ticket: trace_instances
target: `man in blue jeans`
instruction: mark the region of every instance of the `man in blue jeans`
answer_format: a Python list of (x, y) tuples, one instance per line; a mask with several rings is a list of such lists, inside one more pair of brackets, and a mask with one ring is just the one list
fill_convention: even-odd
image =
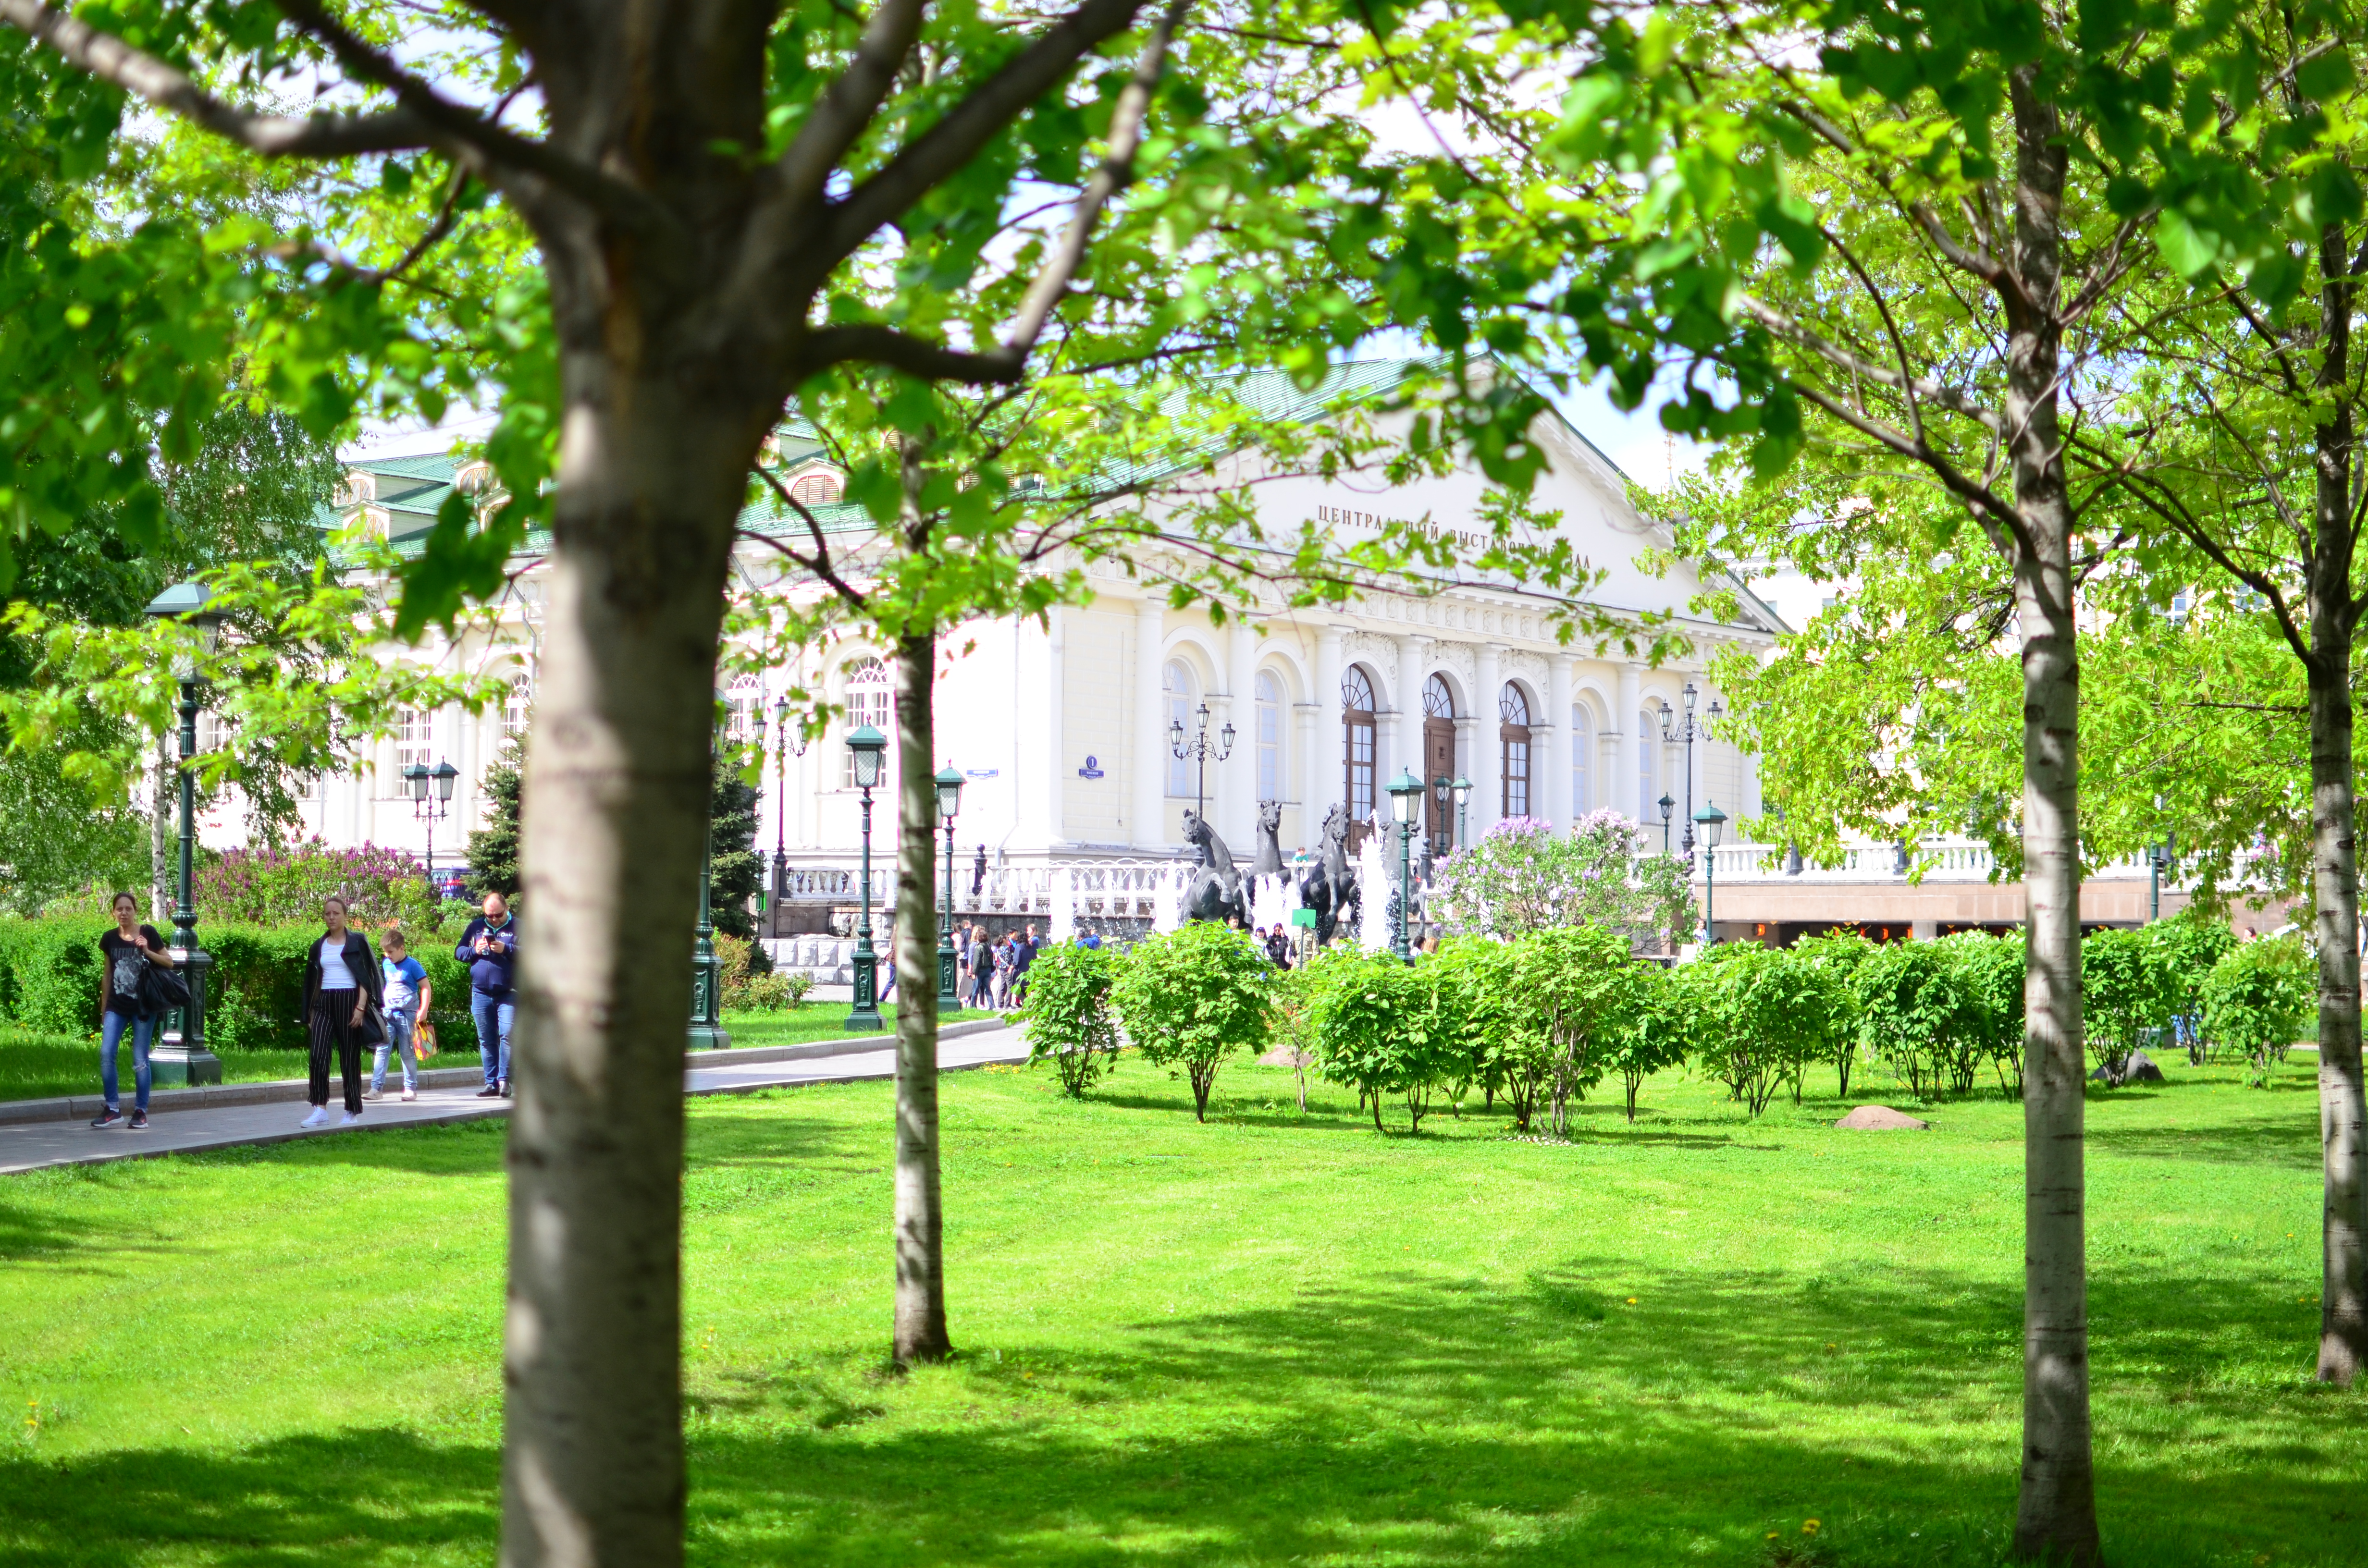
[(485, 1085), (476, 1097), (504, 1097), (509, 1094), (511, 1040), (515, 1017), (516, 925), (503, 895), (495, 891), (485, 895), (481, 917), (472, 919), (455, 949), (455, 960), (469, 966), (472, 990), (471, 1006), (479, 1044)]

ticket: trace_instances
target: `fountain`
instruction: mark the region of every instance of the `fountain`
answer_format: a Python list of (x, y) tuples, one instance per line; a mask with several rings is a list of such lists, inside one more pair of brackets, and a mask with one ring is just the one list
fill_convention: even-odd
[(1049, 940), (1054, 943), (1073, 942), (1077, 935), (1076, 908), (1076, 870), (1073, 866), (1060, 869), (1052, 880)]
[(1368, 954), (1393, 951), (1392, 903), (1394, 889), (1389, 866), (1382, 846), (1385, 837), (1396, 832), (1395, 825), (1378, 812), (1357, 858), (1360, 918), (1360, 945)]

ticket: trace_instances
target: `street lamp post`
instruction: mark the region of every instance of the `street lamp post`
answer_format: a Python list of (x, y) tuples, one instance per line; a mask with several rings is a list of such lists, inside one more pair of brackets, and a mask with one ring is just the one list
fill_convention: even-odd
[(1228, 721), (1223, 727), (1216, 742), (1212, 744), (1208, 732), (1210, 710), (1204, 702), (1197, 708), (1198, 732), (1188, 741), (1180, 720), (1171, 719), (1168, 733), (1171, 755), (1178, 760), (1196, 760), (1198, 764), (1194, 815), (1205, 819), (1205, 779), (1207, 764), (1212, 760), (1222, 762), (1227, 759), (1235, 738), (1235, 729)]
[(1657, 801), (1664, 830), (1664, 858), (1670, 854), (1670, 841), (1671, 823), (1676, 802), (1666, 791)]
[(2160, 887), (2162, 876), (2170, 869), (2175, 859), (2175, 830), (2167, 830), (2163, 844), (2148, 847), (2149, 878), (2149, 922), (2160, 919)]
[(1399, 778), (1387, 785), (1401, 846), (1401, 872), (1395, 934), (1395, 954), (1403, 962), (1413, 962), (1408, 939), (1408, 918), (1411, 891), (1410, 844), (1414, 822), (1425, 786), (1403, 767)]
[(860, 920), (854, 960), (852, 1008), (843, 1027), (847, 1032), (877, 1033), (884, 1027), (877, 1004), (876, 955), (871, 937), (869, 891), (870, 886), (872, 793), (882, 778), (886, 735), (866, 723), (848, 735), (847, 743), (852, 760), (854, 781), (860, 793), (861, 831)]
[[(193, 760), (197, 753), (197, 717), (199, 706), (199, 671), (194, 656), (176, 665), (179, 690), (179, 845), (177, 886), (171, 951), (191, 995), (151, 1057), (155, 1083), (195, 1086), (222, 1082), (222, 1063), (204, 1043), (204, 1009), (211, 957), (197, 943), (193, 873), (195, 835)], [(194, 628), (207, 654), (216, 649), (223, 616), (209, 608), (212, 591), (201, 584), (185, 582), (167, 588), (146, 607), (146, 615), (158, 619), (178, 619)]]
[(1688, 822), (1680, 844), (1691, 868), (1696, 839), (1692, 798), (1694, 742), (1711, 737), (1713, 723), (1724, 714), (1720, 702), (1713, 698), (1708, 708), (1706, 718), (1698, 721), (1694, 713), (1700, 692), (1691, 680), (1682, 688), (1683, 718), (1680, 722), (1666, 700), (1658, 708), (1664, 744), (1681, 744), (1685, 746), (1686, 779), (1684, 805)]
[(959, 1006), (956, 992), (956, 959), (951, 923), (953, 862), (955, 851), (955, 824), (964, 777), (949, 763), (934, 778), (937, 802), (947, 841), (943, 875), (943, 898), (939, 912), (940, 938), (938, 951), (939, 986), (938, 1003), (941, 1014)]
[(1434, 853), (1444, 854), (1452, 847), (1449, 809), (1452, 797), (1452, 779), (1442, 774), (1432, 778), (1429, 783), (1429, 798), (1438, 813), (1439, 831), (1427, 835), (1427, 842), (1431, 845)]
[(1457, 817), (1456, 837), (1458, 849), (1468, 848), (1467, 820), (1468, 800), (1474, 787), (1469, 778), (1459, 775), (1450, 785), (1454, 796)]
[[(719, 1021), (722, 961), (714, 949), (712, 897), (713, 790), (711, 785), (707, 804), (700, 886), (700, 900), (694, 943), (694, 985), (691, 1017), (688, 1030), (688, 1049), (695, 1051), (728, 1049), (731, 1039)], [(722, 733), (720, 726), (711, 738), (712, 757), (721, 749), (715, 744)], [(716, 695), (719, 706), (728, 699), (721, 691)]]
[(1728, 819), (1713, 802), (1706, 801), (1702, 811), (1695, 814), (1691, 821), (1702, 828), (1702, 841), (1711, 853), (1704, 859), (1705, 889), (1704, 947), (1715, 945), (1714, 927), (1714, 852), (1721, 843), (1724, 827)]
[(424, 762), (415, 762), (402, 770), (402, 777), (412, 799), (416, 818), (425, 824), (427, 833), (426, 876), (431, 900), (440, 897), (433, 862), (433, 835), (436, 823), (448, 815), (459, 770), (448, 760), (442, 760), (431, 770)]

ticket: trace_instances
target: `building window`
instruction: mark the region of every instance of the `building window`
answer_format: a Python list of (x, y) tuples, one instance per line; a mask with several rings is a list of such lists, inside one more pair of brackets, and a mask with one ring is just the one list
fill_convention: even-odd
[(1285, 785), (1282, 738), (1282, 695), (1281, 683), (1274, 674), (1261, 670), (1256, 677), (1256, 724), (1258, 753), (1258, 801), (1282, 801), (1285, 797)]
[[(849, 733), (867, 723), (885, 734), (893, 734), (892, 680), (889, 672), (880, 659), (866, 657), (848, 667), (845, 700), (846, 717), (843, 733)], [(855, 788), (853, 753), (842, 747), (842, 788)], [(888, 789), (888, 769), (883, 766), (882, 788)]]
[(432, 718), (426, 711), (411, 708), (398, 710), (395, 734), (394, 767), (399, 778), (404, 769), (415, 765), (433, 766), (428, 753), (431, 742)]
[[(1165, 711), (1164, 738), (1177, 733), (1178, 725), (1188, 744), (1197, 736), (1196, 701), (1198, 689), (1190, 666), (1180, 660), (1170, 660), (1163, 669), (1163, 689)], [(1167, 792), (1170, 798), (1194, 799), (1195, 771), (1193, 762), (1175, 756), (1172, 741), (1168, 744)]]
[(794, 480), (790, 488), (790, 495), (798, 505), (809, 506), (835, 505), (840, 499), (841, 484), (839, 477), (834, 471), (817, 470), (806, 473)]
[(505, 700), (503, 711), (503, 731), (507, 738), (523, 738), (530, 726), (532, 708), (532, 684), (529, 676), (522, 673), (512, 676)]
[(1362, 666), (1351, 665), (1342, 677), (1341, 697), (1345, 734), (1346, 802), (1352, 827), (1351, 846), (1361, 841), (1361, 830), (1372, 814), (1375, 804), (1375, 717), (1373, 687)]
[(1426, 682), (1423, 694), (1424, 710), (1421, 778), (1426, 785), (1426, 827), (1434, 853), (1445, 853), (1453, 846), (1453, 806), (1452, 793), (1440, 790), (1437, 781), (1456, 777), (1455, 710), (1452, 691), (1441, 676), (1434, 673)]
[(1574, 819), (1587, 814), (1590, 809), (1588, 788), (1589, 764), (1595, 749), (1595, 737), (1590, 715), (1583, 704), (1573, 703), (1571, 713), (1572, 779), (1571, 808)]
[(1525, 694), (1518, 685), (1508, 681), (1501, 689), (1499, 706), (1502, 756), (1502, 814), (1509, 818), (1530, 815), (1530, 790), (1531, 710)]
[(1638, 801), (1636, 821), (1648, 824), (1658, 819), (1654, 756), (1655, 748), (1662, 744), (1657, 717), (1653, 710), (1640, 710), (1637, 721), (1637, 747)]
[(761, 678), (754, 676), (743, 676), (734, 681), (726, 696), (725, 733), (727, 740), (737, 744), (749, 744), (759, 738), (759, 730), (763, 722), (764, 692)]

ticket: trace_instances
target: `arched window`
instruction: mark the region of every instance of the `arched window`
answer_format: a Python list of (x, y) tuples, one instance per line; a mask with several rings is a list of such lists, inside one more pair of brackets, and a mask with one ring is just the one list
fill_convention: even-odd
[(1444, 853), (1453, 847), (1454, 809), (1452, 792), (1439, 789), (1438, 780), (1456, 778), (1455, 708), (1452, 691), (1441, 675), (1432, 674), (1424, 687), (1423, 762), (1420, 776), (1426, 785), (1426, 827), (1435, 853)]
[(1285, 798), (1284, 759), (1282, 739), (1282, 688), (1279, 678), (1270, 671), (1258, 672), (1255, 684), (1258, 801), (1280, 801)]
[(1640, 710), (1637, 719), (1637, 756), (1638, 800), (1635, 821), (1648, 824), (1658, 820), (1657, 791), (1656, 782), (1655, 752), (1661, 744), (1657, 716), (1652, 709)]
[(1572, 777), (1571, 809), (1574, 819), (1587, 814), (1591, 808), (1588, 790), (1590, 764), (1595, 748), (1595, 735), (1590, 714), (1584, 704), (1573, 703), (1570, 716), (1572, 757)]
[(533, 699), (531, 676), (522, 672), (511, 677), (503, 710), (503, 726), (505, 736), (522, 739), (530, 725)]
[(825, 469), (812, 471), (797, 478), (790, 488), (790, 495), (799, 505), (810, 506), (834, 505), (840, 499), (841, 484), (839, 477), (835, 472)]
[[(845, 699), (846, 714), (843, 734), (867, 724), (893, 737), (892, 678), (885, 665), (877, 658), (867, 657), (851, 664), (847, 670)], [(842, 788), (855, 788), (853, 752), (843, 752)], [(882, 785), (885, 789), (891, 763), (883, 767)], [(888, 756), (894, 757), (893, 744)]]
[(757, 738), (757, 728), (763, 722), (764, 693), (761, 677), (750, 674), (734, 678), (727, 693), (725, 735), (733, 743), (746, 744)]
[[(1180, 725), (1188, 742), (1197, 734), (1196, 704), (1197, 686), (1189, 665), (1180, 660), (1170, 660), (1163, 669), (1164, 714), (1163, 734), (1173, 734), (1175, 726)], [(1190, 800), (1194, 798), (1194, 770), (1192, 763), (1175, 756), (1170, 747), (1166, 787), (1167, 796)]]
[(1500, 744), (1502, 750), (1502, 813), (1508, 817), (1530, 815), (1530, 788), (1531, 710), (1525, 692), (1516, 684), (1508, 681), (1502, 686), (1499, 701)]
[(432, 732), (432, 715), (421, 710), (407, 707), (397, 710), (393, 767), (399, 777), (404, 769), (414, 765), (432, 766), (434, 760), (429, 754)]
[(1375, 805), (1375, 721), (1373, 686), (1361, 666), (1350, 665), (1343, 676), (1341, 690), (1346, 773), (1346, 804), (1351, 822), (1351, 846), (1361, 841), (1361, 825), (1368, 822)]

